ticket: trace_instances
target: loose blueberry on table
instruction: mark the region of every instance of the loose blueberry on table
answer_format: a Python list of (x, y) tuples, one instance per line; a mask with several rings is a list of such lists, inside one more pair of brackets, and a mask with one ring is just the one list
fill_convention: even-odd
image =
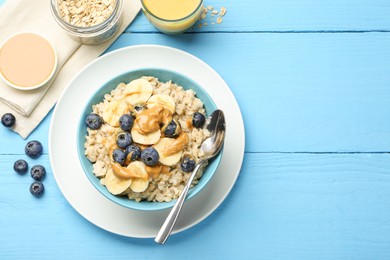
[(44, 178), (46, 174), (46, 170), (44, 166), (40, 165), (36, 165), (32, 167), (30, 173), (32, 178), (38, 181), (40, 181)]
[(89, 128), (93, 130), (97, 130), (98, 129), (102, 126), (103, 122), (102, 118), (98, 115), (94, 113), (90, 113), (86, 118), (86, 123)]
[(26, 155), (33, 159), (37, 158), (41, 155), (43, 151), (43, 147), (41, 143), (39, 141), (33, 140), (28, 142), (25, 147), (25, 151)]
[(151, 147), (149, 147), (143, 150), (142, 150), (141, 154), (141, 158), (144, 163), (148, 166), (154, 166), (158, 163), (159, 159), (159, 155), (155, 148)]
[(19, 174), (25, 174), (27, 172), (28, 168), (28, 164), (25, 160), (21, 159), (19, 160), (17, 160), (14, 164), (13, 169)]
[(38, 197), (42, 195), (44, 191), (44, 187), (43, 183), (39, 181), (36, 181), (31, 184), (30, 189), (31, 194), (35, 196), (36, 197)]
[(14, 115), (10, 113), (8, 113), (4, 114), (1, 118), (1, 122), (5, 127), (9, 127), (9, 128), (14, 126), (16, 121), (16, 119)]

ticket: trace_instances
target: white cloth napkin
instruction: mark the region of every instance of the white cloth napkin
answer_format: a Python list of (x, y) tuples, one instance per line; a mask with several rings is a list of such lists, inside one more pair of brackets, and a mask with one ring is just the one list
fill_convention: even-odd
[(21, 32), (35, 32), (47, 38), (55, 47), (58, 57), (58, 65), (56, 77), (44, 87), (30, 91), (24, 91), (16, 90), (8, 86), (1, 81), (0, 84), (0, 116), (5, 113), (10, 112), (14, 114), (16, 118), (16, 124), (12, 130), (16, 132), (25, 139), (44, 118), (54, 105), (69, 82), (84, 66), (92, 61), (105, 51), (126, 28), (135, 17), (141, 8), (139, 0), (124, 0), (123, 9), (123, 14), (121, 27), (114, 37), (108, 41), (97, 45), (86, 45), (75, 41), (57, 25), (51, 13), (49, 0), (7, 0), (0, 8), (0, 43), (4, 42), (7, 38), (16, 33)]

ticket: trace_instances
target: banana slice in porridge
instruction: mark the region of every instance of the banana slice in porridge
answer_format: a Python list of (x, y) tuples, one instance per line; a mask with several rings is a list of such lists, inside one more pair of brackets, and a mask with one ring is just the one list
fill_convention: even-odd
[(128, 83), (124, 91), (124, 93), (126, 96), (126, 101), (133, 106), (141, 105), (145, 104), (152, 95), (153, 91), (153, 87), (151, 83), (147, 80), (142, 78), (131, 81), (132, 82)]
[(140, 132), (133, 128), (131, 131), (132, 138), (134, 142), (144, 145), (152, 145), (157, 143), (160, 139), (161, 135), (161, 131), (159, 130), (156, 131), (148, 134), (141, 134)]
[(131, 184), (130, 187), (130, 189), (134, 192), (143, 192), (148, 188), (149, 184), (149, 180), (139, 179), (134, 179)]
[(127, 84), (124, 91), (125, 97), (117, 101), (113, 101), (113, 102), (109, 104), (103, 112), (103, 120), (107, 123), (115, 127), (119, 127), (119, 118), (124, 114), (130, 113), (134, 106), (144, 105), (151, 96), (153, 92), (153, 87), (150, 82), (144, 79), (136, 79)]
[(154, 145), (154, 147), (157, 151), (158, 152), (160, 157), (159, 158), (160, 163), (167, 166), (172, 166), (176, 164), (181, 160), (183, 151), (188, 142), (188, 137), (186, 133), (182, 133), (176, 139), (174, 138), (161, 138), (158, 143)]
[(130, 186), (132, 182), (132, 179), (125, 179), (119, 178), (114, 174), (115, 173), (111, 170), (107, 172), (103, 180), (104, 185), (107, 187), (108, 191), (114, 195), (118, 195), (122, 193), (127, 190)]
[(116, 101), (112, 101), (103, 111), (102, 117), (104, 121), (110, 125), (115, 127), (119, 127), (119, 118), (124, 114), (126, 114), (130, 112), (130, 108), (128, 103), (124, 100), (123, 99)]
[(175, 100), (170, 96), (166, 94), (156, 94), (152, 96), (151, 96), (149, 100), (147, 102), (147, 107), (150, 108), (151, 108), (157, 105), (160, 105), (166, 108), (173, 114), (174, 114), (175, 110)]
[(144, 163), (139, 161), (134, 161), (126, 167), (122, 167), (117, 163), (111, 163), (112, 171), (109, 171), (104, 179), (103, 183), (112, 194), (116, 195), (121, 194), (129, 188), (135, 192), (142, 192), (146, 190), (149, 185), (149, 176)]

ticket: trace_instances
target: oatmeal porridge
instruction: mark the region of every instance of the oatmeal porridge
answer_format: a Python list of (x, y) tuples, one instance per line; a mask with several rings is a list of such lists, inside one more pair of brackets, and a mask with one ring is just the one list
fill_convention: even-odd
[[(137, 201), (143, 201), (168, 202), (174, 199), (178, 198), (196, 164), (203, 155), (199, 148), (201, 144), (211, 134), (203, 127), (205, 120), (205, 109), (203, 103), (192, 89), (187, 90), (171, 81), (161, 82), (155, 77), (145, 76), (126, 83), (121, 83), (109, 93), (105, 94), (103, 101), (92, 106), (92, 113), (86, 117), (87, 133), (84, 145), (87, 158), (93, 165), (93, 172), (110, 193), (120, 196), (126, 196), (130, 199)], [(207, 164), (206, 162), (198, 172), (192, 184), (195, 187)]]

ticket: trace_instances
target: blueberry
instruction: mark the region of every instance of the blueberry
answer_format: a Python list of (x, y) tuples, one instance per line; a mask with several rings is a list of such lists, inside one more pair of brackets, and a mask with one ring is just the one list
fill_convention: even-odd
[(145, 107), (143, 106), (134, 106), (130, 113), (133, 117), (135, 117), (143, 111), (145, 110)]
[(181, 165), (181, 167), (182, 171), (187, 172), (192, 172), (194, 170), (195, 166), (195, 161), (193, 159), (186, 157), (182, 160)]
[(124, 114), (119, 118), (120, 128), (125, 131), (129, 131), (133, 126), (134, 122), (134, 118), (130, 115), (128, 114)]
[(98, 115), (94, 113), (92, 113), (87, 116), (85, 121), (88, 127), (93, 130), (97, 130), (98, 129), (102, 126), (103, 122), (102, 118)]
[(42, 180), (45, 177), (46, 173), (45, 167), (41, 165), (36, 165), (32, 167), (30, 173), (32, 178), (38, 181)]
[(141, 148), (139, 146), (132, 144), (134, 145), (129, 145), (126, 149), (125, 151), (126, 157), (131, 153), (131, 160), (135, 161), (136, 160), (140, 158), (141, 154)]
[(118, 146), (119, 147), (124, 149), (132, 143), (132, 141), (131, 134), (127, 132), (123, 132), (123, 133), (118, 134), (116, 143)]
[(134, 107), (135, 111), (139, 112), (145, 109), (144, 108), (143, 106), (136, 106)]
[(14, 125), (16, 121), (15, 117), (14, 115), (10, 113), (8, 113), (4, 114), (1, 118), (1, 123), (6, 127), (10, 127), (14, 126)]
[(178, 135), (179, 131), (178, 132), (179, 128), (178, 123), (176, 120), (172, 120), (168, 125), (165, 130), (164, 133), (164, 134), (166, 137), (170, 137), (172, 138)]
[(193, 115), (192, 123), (194, 127), (199, 128), (203, 127), (203, 126), (205, 122), (205, 116), (202, 114), (198, 112), (195, 112)]
[(42, 154), (43, 150), (42, 144), (38, 141), (34, 140), (28, 142), (25, 147), (25, 151), (26, 155), (33, 159), (37, 158)]
[(32, 183), (30, 187), (30, 192), (36, 197), (38, 197), (42, 195), (44, 191), (44, 187), (43, 183), (39, 181), (36, 181)]
[(154, 166), (158, 163), (159, 157), (159, 155), (157, 151), (152, 147), (149, 147), (143, 150), (142, 150), (141, 154), (141, 158), (144, 163), (149, 166)]
[(123, 166), (126, 158), (126, 155), (124, 151), (120, 149), (115, 149), (113, 152), (112, 156), (114, 161), (118, 163)]
[(13, 169), (19, 174), (25, 174), (27, 172), (28, 168), (28, 164), (25, 160), (19, 159), (21, 160), (17, 160), (14, 164)]

